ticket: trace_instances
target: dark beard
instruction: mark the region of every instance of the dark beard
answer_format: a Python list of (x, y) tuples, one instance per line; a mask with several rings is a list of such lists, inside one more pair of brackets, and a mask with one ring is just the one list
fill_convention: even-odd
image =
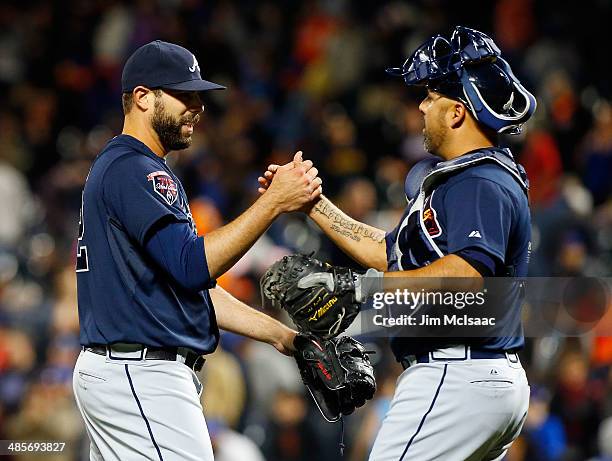
[(164, 105), (160, 99), (156, 99), (154, 109), (154, 113), (151, 122), (153, 128), (157, 134), (162, 145), (166, 152), (185, 149), (192, 144), (192, 135), (183, 135), (181, 132), (183, 124), (189, 123), (195, 125), (199, 120), (199, 115), (186, 115), (177, 119), (166, 113)]
[(427, 131), (425, 131), (423, 141), (423, 145), (425, 150), (430, 153), (434, 153), (431, 151), (435, 149), (433, 145), (432, 139)]
[(440, 156), (439, 152), (439, 148), (445, 143), (446, 139), (446, 130), (442, 124), (443, 120), (444, 119), (440, 118), (438, 131), (434, 131), (425, 129), (423, 142), (425, 150), (433, 155)]
[(439, 146), (441, 142), (440, 137), (435, 134), (432, 137), (432, 134), (426, 131), (424, 134), (424, 141), (423, 139), (424, 148), (426, 151), (434, 155), (438, 155), (437, 152)]

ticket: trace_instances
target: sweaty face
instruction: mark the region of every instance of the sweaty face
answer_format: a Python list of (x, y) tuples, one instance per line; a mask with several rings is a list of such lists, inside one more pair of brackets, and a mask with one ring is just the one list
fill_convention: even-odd
[(166, 99), (170, 104), (165, 104), (163, 95), (155, 97), (154, 111), (151, 121), (152, 126), (159, 138), (162, 145), (166, 151), (179, 150), (185, 149), (191, 145), (194, 126), (198, 123), (200, 118), (201, 104), (197, 95), (195, 97), (199, 103), (199, 111), (198, 104), (193, 101), (194, 95), (178, 95), (173, 95), (171, 99)]
[(426, 98), (420, 103), (419, 108), (424, 118), (424, 127), (423, 131), (424, 139), (424, 146), (425, 150), (435, 155), (440, 155), (440, 147), (445, 143), (448, 130), (444, 118), (444, 109), (447, 107), (441, 99), (441, 95), (434, 92), (428, 91)]

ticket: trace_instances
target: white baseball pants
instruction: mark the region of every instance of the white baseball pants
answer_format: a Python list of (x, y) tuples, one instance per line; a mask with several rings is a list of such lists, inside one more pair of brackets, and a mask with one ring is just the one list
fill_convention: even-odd
[(514, 354), (514, 361), (507, 358), (492, 359), (444, 360), (415, 364), (407, 368), (398, 379), (395, 393), (388, 412), (377, 435), (369, 461), (427, 461), (431, 460), (460, 461), (501, 460), (512, 442), (518, 437), (527, 414), (530, 390), (524, 370)]
[(163, 360), (133, 361), (112, 359), (86, 351), (80, 354), (75, 367), (73, 378), (73, 388), (77, 404), (84, 420), (91, 443), (90, 461), (123, 461), (142, 460), (165, 461), (214, 461), (211, 443), (199, 398), (201, 385), (193, 371), (180, 362)]

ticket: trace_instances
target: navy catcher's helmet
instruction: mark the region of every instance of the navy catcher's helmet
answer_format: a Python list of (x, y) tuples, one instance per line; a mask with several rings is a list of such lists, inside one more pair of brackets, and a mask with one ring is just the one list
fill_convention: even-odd
[(479, 122), (499, 133), (516, 134), (520, 133), (523, 125), (531, 116), (537, 107), (535, 97), (525, 89), (513, 73), (509, 65), (501, 56), (500, 50), (490, 37), (478, 31), (458, 25), (453, 32), (450, 41), (440, 35), (434, 36), (424, 43), (406, 60), (401, 68), (390, 68), (386, 71), (392, 75), (403, 77), (407, 85), (424, 85), (431, 90), (462, 102)]

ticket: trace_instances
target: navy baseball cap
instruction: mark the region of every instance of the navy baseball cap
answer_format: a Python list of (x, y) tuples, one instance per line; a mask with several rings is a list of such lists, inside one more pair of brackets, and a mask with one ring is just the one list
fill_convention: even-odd
[(132, 92), (134, 88), (140, 85), (152, 88), (162, 88), (183, 91), (201, 91), (219, 89), (225, 89), (224, 86), (202, 79), (199, 65), (194, 55), (186, 49), (176, 44), (155, 40), (137, 49), (128, 59), (124, 66), (122, 76), (122, 93)]

